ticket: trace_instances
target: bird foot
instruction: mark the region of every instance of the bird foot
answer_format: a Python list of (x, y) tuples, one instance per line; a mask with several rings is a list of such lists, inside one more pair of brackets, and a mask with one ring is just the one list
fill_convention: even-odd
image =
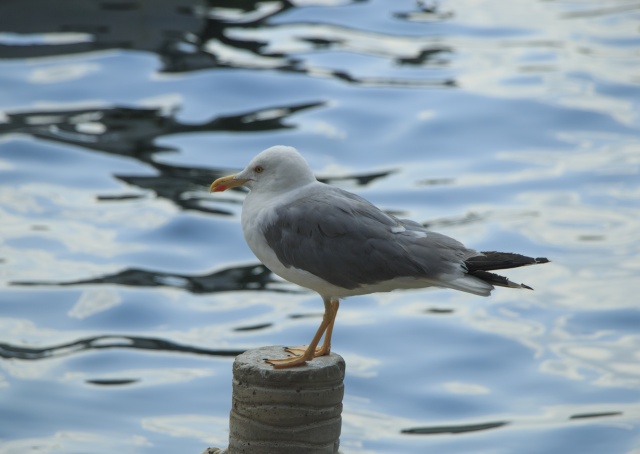
[[(289, 347), (285, 348), (285, 351), (294, 355), (299, 356), (303, 355), (307, 352), (308, 346), (297, 346), (295, 347)], [(325, 356), (330, 353), (330, 349), (324, 346), (319, 347), (315, 349), (313, 357)]]
[(269, 359), (264, 361), (273, 366), (274, 369), (284, 369), (304, 365), (306, 364), (307, 360), (303, 355), (298, 355), (290, 357), (281, 359)]
[(301, 346), (284, 348), (286, 352), (292, 354), (293, 356), (281, 359), (268, 359), (265, 361), (276, 369), (282, 369), (305, 365), (307, 361), (309, 361), (316, 357), (327, 355), (330, 349), (323, 346), (310, 351), (309, 350), (308, 346)]

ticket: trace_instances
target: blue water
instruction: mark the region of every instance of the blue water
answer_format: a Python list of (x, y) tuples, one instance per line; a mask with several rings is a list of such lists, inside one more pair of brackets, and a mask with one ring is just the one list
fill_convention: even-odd
[(277, 143), (297, 146), (323, 181), (357, 192), (389, 212), (420, 221), (477, 249), (512, 251), (551, 258), (552, 264), (509, 271), (510, 279), (535, 287), (535, 292), (499, 289), (489, 298), (436, 289), (354, 297), (342, 303), (332, 346), (348, 362), (341, 448), (344, 453), (607, 453), (636, 454), (640, 448), (640, 305), (636, 291), (640, 272), (640, 7), (632, 1), (402, 1), (208, 2), (165, 0), (158, 2), (86, 2), (21, 0), (0, 2), (0, 453), (200, 453), (206, 446), (227, 446), (233, 356), (251, 347), (308, 343), (321, 318), (320, 297), (274, 277), (257, 262), (243, 241), (239, 220), (243, 192), (207, 193), (210, 181), (243, 167), (254, 154)]

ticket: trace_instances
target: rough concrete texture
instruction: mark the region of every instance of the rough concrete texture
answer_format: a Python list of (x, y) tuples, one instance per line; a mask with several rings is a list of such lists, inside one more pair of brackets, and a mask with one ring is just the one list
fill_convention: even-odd
[(345, 364), (343, 359), (337, 353), (314, 359), (304, 366), (287, 369), (276, 369), (264, 362), (265, 358), (274, 359), (287, 357), (283, 347), (263, 347), (245, 352), (237, 357), (233, 366), (233, 391), (230, 427), (229, 448), (224, 452), (233, 454), (337, 454), (339, 445)]

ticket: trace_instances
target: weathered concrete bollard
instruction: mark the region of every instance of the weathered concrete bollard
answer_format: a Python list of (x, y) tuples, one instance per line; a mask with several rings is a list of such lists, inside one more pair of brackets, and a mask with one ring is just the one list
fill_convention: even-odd
[(276, 369), (264, 362), (265, 358), (275, 359), (286, 357), (283, 347), (272, 346), (250, 350), (236, 357), (233, 367), (233, 390), (228, 449), (216, 452), (231, 454), (338, 454), (344, 386), (345, 362), (338, 354), (332, 354), (317, 358), (304, 366), (287, 369)]

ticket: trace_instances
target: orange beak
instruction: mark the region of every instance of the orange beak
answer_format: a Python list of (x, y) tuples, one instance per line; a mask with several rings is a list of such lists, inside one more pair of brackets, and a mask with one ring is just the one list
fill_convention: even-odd
[(230, 175), (228, 176), (222, 177), (215, 180), (210, 186), (210, 192), (221, 192), (226, 190), (230, 188), (237, 187), (244, 185), (249, 179), (236, 178), (236, 175)]

